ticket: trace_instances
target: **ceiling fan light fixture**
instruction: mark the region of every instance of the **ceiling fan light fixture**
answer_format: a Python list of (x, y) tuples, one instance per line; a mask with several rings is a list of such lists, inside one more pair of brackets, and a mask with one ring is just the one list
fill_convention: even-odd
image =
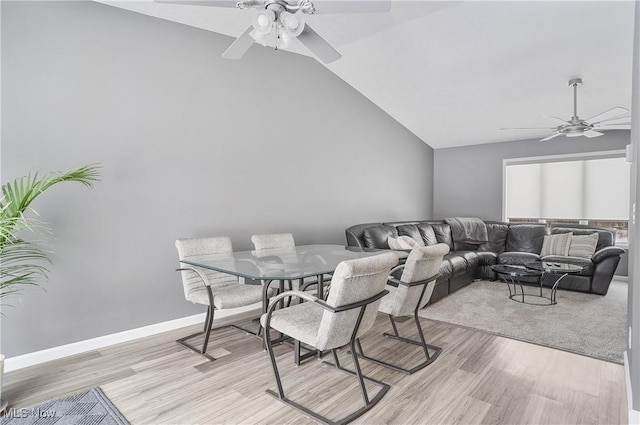
[(267, 35), (269, 34), (258, 34), (254, 28), (249, 35), (252, 37), (255, 42), (265, 47), (267, 46), (268, 40)]
[(290, 37), (296, 37), (300, 35), (304, 29), (305, 23), (302, 17), (285, 11), (280, 14), (280, 21), (282, 25), (283, 33)]
[(276, 17), (274, 12), (270, 10), (266, 9), (255, 14), (253, 20), (253, 26), (255, 31), (257, 35), (261, 35), (265, 36), (271, 33)]

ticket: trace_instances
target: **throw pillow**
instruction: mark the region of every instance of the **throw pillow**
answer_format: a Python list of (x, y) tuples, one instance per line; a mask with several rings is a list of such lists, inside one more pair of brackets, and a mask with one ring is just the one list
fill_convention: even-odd
[(419, 243), (412, 238), (407, 236), (400, 236), (397, 238), (389, 237), (388, 240), (389, 247), (394, 250), (408, 250), (420, 246)]
[(573, 235), (570, 231), (569, 233), (558, 234), (554, 235), (544, 235), (543, 243), (540, 255), (542, 257), (549, 255), (556, 255), (565, 256), (569, 255), (569, 249), (571, 241)]
[(586, 235), (577, 235), (572, 237), (569, 249), (569, 256), (576, 257), (586, 258), (591, 259), (595, 252), (596, 248), (599, 238), (599, 234), (597, 232), (592, 234)]

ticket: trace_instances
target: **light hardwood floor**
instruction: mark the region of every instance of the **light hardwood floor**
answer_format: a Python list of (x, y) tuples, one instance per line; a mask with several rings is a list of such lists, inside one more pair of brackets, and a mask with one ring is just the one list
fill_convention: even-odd
[[(391, 389), (378, 405), (354, 423), (365, 424), (627, 424), (624, 366), (570, 353), (423, 319), (424, 328), (429, 343), (443, 347), (442, 355), (436, 362), (414, 375), (408, 376), (362, 361), (364, 374), (391, 384)], [(215, 362), (210, 362), (176, 344), (173, 340), (195, 331), (198, 327), (190, 327), (15, 371), (6, 375), (3, 394), (17, 409), (99, 385), (131, 424), (298, 424), (315, 422), (265, 394), (265, 389), (276, 389), (267, 353), (262, 350), (260, 340), (229, 327), (214, 332), (211, 347), (214, 355), (224, 355)], [(308, 404), (337, 420), (341, 411), (360, 406), (361, 398), (355, 381), (314, 359), (296, 368), (292, 360), (292, 349), (285, 345), (276, 350), (286, 392), (290, 398)], [(379, 316), (375, 326), (361, 341), (368, 354), (395, 361), (418, 361), (420, 349), (385, 338), (380, 333), (389, 329), (387, 317)], [(411, 320), (398, 324), (403, 336), (417, 337)], [(342, 350), (340, 357), (346, 367), (352, 366), (347, 352)]]

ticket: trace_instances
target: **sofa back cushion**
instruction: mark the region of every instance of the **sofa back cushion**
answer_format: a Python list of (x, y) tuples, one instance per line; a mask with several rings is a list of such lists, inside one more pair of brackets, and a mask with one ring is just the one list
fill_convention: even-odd
[(572, 233), (568, 233), (573, 235), (571, 241), (568, 253), (569, 256), (573, 257), (577, 257), (591, 259), (596, 250), (597, 245), (599, 238), (597, 231), (589, 235), (574, 235)]
[(483, 244), (478, 247), (478, 252), (493, 252), (498, 254), (504, 252), (509, 228), (508, 224), (502, 223), (486, 223), (488, 236), (488, 242)]
[(452, 251), (454, 250), (454, 246), (452, 238), (450, 226), (445, 223), (431, 223), (426, 226), (430, 226), (434, 233), (437, 243), (443, 243), (447, 244)]
[(390, 248), (387, 241), (389, 237), (398, 238), (398, 232), (394, 226), (386, 225), (380, 224), (382, 225), (378, 225), (366, 228), (363, 232), (363, 237), (365, 245), (368, 248), (388, 249)]
[(407, 236), (419, 242), (423, 240), (415, 224), (403, 224), (396, 227), (399, 236)]
[(525, 252), (537, 254), (540, 254), (544, 238), (546, 234), (546, 226), (543, 224), (513, 224), (509, 226), (505, 250), (508, 252)]
[(542, 248), (540, 253), (541, 257), (552, 255), (561, 256), (569, 256), (569, 251), (570, 245), (572, 241), (572, 233), (563, 233), (561, 234), (545, 235), (543, 239), (543, 243)]
[(597, 228), (589, 228), (557, 227), (553, 227), (551, 230), (551, 234), (568, 233), (573, 233), (573, 235), (589, 235), (597, 232), (599, 236), (597, 245), (596, 246), (596, 251), (606, 247), (615, 245), (615, 232), (613, 229)]
[(426, 246), (437, 245), (439, 242), (433, 227), (427, 223), (421, 223), (416, 225), (416, 226), (423, 241)]
[(397, 226), (396, 228), (400, 236), (408, 236), (417, 241), (423, 245), (427, 246), (436, 245), (438, 242), (435, 233), (433, 229), (429, 224), (425, 223), (420, 223), (418, 224), (405, 224)]

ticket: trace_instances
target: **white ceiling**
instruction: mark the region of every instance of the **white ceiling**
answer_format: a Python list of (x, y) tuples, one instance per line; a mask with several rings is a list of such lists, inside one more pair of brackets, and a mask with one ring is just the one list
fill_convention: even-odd
[[(553, 127), (555, 123), (541, 115), (554, 115), (569, 119), (572, 114), (572, 92), (568, 84), (570, 77), (581, 76), (584, 82), (578, 93), (578, 114), (585, 119), (616, 106), (630, 108), (634, 1), (477, 1), (453, 2), (392, 0), (391, 12), (383, 14), (316, 15), (308, 17), (307, 22), (342, 54), (342, 59), (326, 66), (432, 147), (438, 148), (534, 138), (552, 134), (545, 130), (499, 130), (503, 127)], [(159, 4), (151, 0), (123, 1), (98, 0), (103, 3), (236, 37), (252, 23), (248, 11), (207, 7)], [(308, 55), (303, 46), (297, 44), (291, 50)], [(315, 0), (318, 11), (323, 0)], [(561, 143), (564, 138), (556, 138), (554, 142)], [(251, 49), (265, 48), (256, 44)]]

